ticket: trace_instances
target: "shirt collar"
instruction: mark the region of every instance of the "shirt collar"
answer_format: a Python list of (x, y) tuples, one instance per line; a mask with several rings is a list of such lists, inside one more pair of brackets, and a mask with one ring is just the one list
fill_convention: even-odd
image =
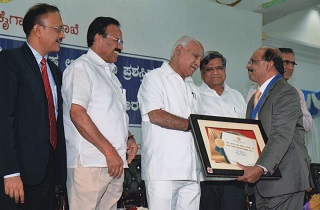
[[(203, 81), (200, 87), (199, 87), (201, 91), (206, 92), (212, 91), (216, 92), (216, 91), (212, 89), (204, 82)], [(223, 84), (224, 90), (222, 94), (227, 91), (229, 90), (229, 86), (224, 82)]]
[(88, 56), (91, 61), (95, 64), (102, 67), (106, 70), (107, 70), (108, 73), (112, 73), (112, 70), (117, 67), (116, 66), (114, 63), (108, 63), (103, 60), (99, 55), (90, 48), (89, 49), (87, 53)]
[[(36, 60), (39, 65), (42, 59), (42, 56), (33, 48), (32, 47), (28, 42), (26, 42), (28, 46), (31, 50), (33, 54), (34, 55)], [(47, 61), (48, 56), (49, 55), (45, 55), (44, 57)]]
[(113, 63), (108, 63), (103, 60), (99, 55), (90, 48), (89, 49), (87, 53), (87, 54), (90, 58), (92, 61), (93, 62), (97, 65), (112, 68), (110, 67), (115, 67), (115, 64)]
[(276, 75), (274, 75), (274, 76), (265, 81), (259, 88), (259, 89), (262, 94), (261, 95), (263, 94), (266, 88), (271, 81)]
[[(175, 75), (179, 75), (177, 76), (182, 77), (177, 73), (172, 69), (172, 68), (167, 62), (163, 62), (162, 67), (161, 65), (162, 71), (163, 73), (165, 77), (166, 77), (172, 74)], [(186, 77), (184, 80), (184, 82), (189, 83), (189, 82), (193, 82), (193, 79), (189, 76), (190, 77)]]
[(204, 82), (202, 82), (201, 86), (198, 88), (203, 92), (208, 92), (212, 89)]

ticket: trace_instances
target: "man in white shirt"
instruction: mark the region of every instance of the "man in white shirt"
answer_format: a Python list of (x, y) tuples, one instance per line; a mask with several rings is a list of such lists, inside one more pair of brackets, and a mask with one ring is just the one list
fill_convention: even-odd
[[(87, 35), (88, 52), (77, 59), (66, 69), (63, 75), (63, 84), (62, 89), (65, 133), (66, 137), (67, 153), (67, 184), (69, 204), (71, 210), (85, 209), (110, 209), (115, 210), (117, 206), (117, 202), (122, 194), (124, 174), (123, 169), (135, 156), (138, 148), (133, 137), (128, 130), (128, 116), (126, 112), (126, 93), (119, 81), (112, 71), (115, 67), (114, 63), (123, 48), (122, 33), (120, 29), (120, 25), (118, 21), (109, 17), (98, 17), (90, 24)], [(126, 161), (126, 154), (128, 154), (128, 158)]]
[[(231, 88), (225, 83), (226, 75), (226, 60), (223, 55), (216, 51), (207, 51), (204, 57), (200, 64), (201, 76), (203, 82), (200, 88), (201, 97), (203, 108), (203, 113), (207, 115), (240, 118), (245, 118), (246, 108), (246, 103), (241, 93), (236, 90)], [(201, 183), (201, 191), (200, 210), (241, 210), (245, 209), (245, 185), (243, 182), (235, 181), (234, 179), (218, 178), (210, 178), (210, 181), (205, 178)]]
[[(283, 78), (288, 81), (291, 77), (294, 71), (295, 65), (297, 65), (295, 62), (295, 58), (293, 49), (289, 48), (279, 48), (280, 51), (282, 56), (284, 68)], [(303, 125), (306, 132), (308, 132), (311, 130), (312, 126), (312, 117), (310, 113), (307, 108), (305, 100), (304, 95), (300, 89), (296, 88), (299, 94), (301, 108), (303, 115)]]
[(200, 187), (199, 183), (200, 167), (198, 156), (190, 129), (188, 118), (190, 114), (202, 114), (200, 93), (198, 88), (193, 82), (191, 76), (199, 66), (200, 62), (203, 57), (203, 47), (200, 42), (187, 36), (184, 36), (175, 43), (169, 63), (164, 62), (161, 67), (146, 74), (143, 80), (138, 93), (139, 104), (142, 117), (142, 133), (143, 137), (141, 150), (142, 164), (142, 179), (145, 180), (149, 210), (157, 210), (161, 209), (170, 210), (175, 210), (198, 209), (200, 198)]

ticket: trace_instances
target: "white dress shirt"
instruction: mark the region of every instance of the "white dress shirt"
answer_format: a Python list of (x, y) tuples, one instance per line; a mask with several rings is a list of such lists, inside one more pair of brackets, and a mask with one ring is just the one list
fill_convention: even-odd
[(221, 96), (217, 94), (215, 90), (211, 89), (206, 83), (201, 83), (200, 90), (204, 114), (208, 115), (217, 116), (227, 117), (240, 118), (245, 118), (246, 110), (246, 103), (241, 93), (236, 90), (231, 88), (224, 82), (224, 89)]
[(192, 180), (199, 181), (200, 164), (195, 146), (193, 137), (190, 131), (180, 131), (171, 129), (167, 129), (151, 123), (148, 114), (150, 111), (160, 109), (183, 118), (188, 118), (190, 114), (201, 114), (202, 112), (200, 93), (198, 88), (193, 82), (192, 78), (188, 77), (183, 80), (165, 61), (161, 67), (146, 74), (139, 89), (138, 96), (139, 104), (142, 117), (142, 145), (141, 149), (142, 165), (142, 179), (147, 180)]
[(77, 165), (77, 158), (80, 157), (82, 167), (107, 167), (106, 158), (95, 146), (85, 139), (82, 136), (77, 130), (71, 120), (69, 115), (71, 104), (77, 104), (86, 109), (87, 113), (102, 134), (115, 148), (122, 159), (126, 168), (126, 143), (128, 135), (128, 126), (129, 120), (126, 111), (126, 93), (118, 79), (111, 71), (116, 65), (107, 63), (103, 60), (93, 51), (89, 48), (88, 52), (72, 62), (70, 66), (64, 71), (63, 77), (62, 88), (63, 106), (64, 124), (67, 153), (67, 168), (75, 168)]
[[(241, 118), (245, 118), (246, 110), (246, 103), (241, 93), (236, 90), (231, 88), (225, 83), (223, 85), (224, 89), (221, 95), (222, 96), (218, 95), (216, 91), (210, 88), (204, 81), (200, 87), (200, 91), (203, 108), (203, 113), (206, 115), (226, 117)], [(201, 181), (225, 181), (234, 180), (234, 178), (209, 177), (205, 177), (203, 173), (201, 176)]]

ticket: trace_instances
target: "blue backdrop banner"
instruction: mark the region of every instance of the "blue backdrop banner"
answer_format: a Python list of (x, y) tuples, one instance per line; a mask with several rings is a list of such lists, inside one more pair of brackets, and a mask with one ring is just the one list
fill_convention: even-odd
[[(141, 117), (137, 97), (137, 93), (143, 78), (146, 73), (156, 68), (160, 67), (165, 59), (131, 54), (121, 53), (118, 58), (116, 64), (117, 68), (112, 72), (117, 76), (126, 92), (127, 102), (127, 112), (129, 116), (129, 126), (134, 127), (141, 127)], [(63, 71), (71, 62), (87, 52), (87, 48), (83, 47), (62, 44), (59, 52), (49, 54), (49, 58)], [(9, 37), (5, 35), (0, 35), (0, 50), (19, 47), (26, 41), (22, 38), (16, 37)]]

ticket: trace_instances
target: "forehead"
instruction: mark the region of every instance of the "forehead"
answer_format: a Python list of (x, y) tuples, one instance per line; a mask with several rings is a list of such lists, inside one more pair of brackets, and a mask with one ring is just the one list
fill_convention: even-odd
[(203, 53), (204, 54), (202, 45), (199, 43), (194, 41), (190, 41), (185, 48), (186, 50), (194, 52), (203, 57)]
[(117, 36), (115, 35), (120, 35), (121, 37), (122, 33), (122, 32), (119, 27), (113, 24), (109, 25), (106, 27), (106, 30), (107, 34), (113, 35)]
[(62, 22), (62, 19), (60, 15), (60, 13), (56, 12), (50, 12), (48, 13), (42, 17), (42, 21), (46, 23), (60, 24), (61, 26)]
[(257, 50), (253, 53), (252, 58), (260, 58), (258, 59), (262, 58), (263, 54), (264, 56), (265, 51), (266, 50), (261, 48)]
[(291, 53), (282, 53), (282, 59), (285, 60), (294, 61), (294, 59), (295, 59), (293, 54)]
[(215, 59), (211, 59), (206, 66), (213, 65), (222, 65), (222, 59), (220, 58), (213, 58)]

